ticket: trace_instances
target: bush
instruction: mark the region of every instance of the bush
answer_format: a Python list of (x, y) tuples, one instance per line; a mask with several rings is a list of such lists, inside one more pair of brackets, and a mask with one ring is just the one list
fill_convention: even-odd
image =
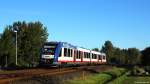
[(144, 75), (145, 74), (145, 70), (144, 69), (137, 66), (134, 66), (132, 70), (131, 71), (130, 75), (136, 76), (137, 75)]

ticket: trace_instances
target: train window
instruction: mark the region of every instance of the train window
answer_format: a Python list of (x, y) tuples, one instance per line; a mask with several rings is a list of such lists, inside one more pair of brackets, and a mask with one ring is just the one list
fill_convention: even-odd
[(70, 49), (68, 49), (68, 57), (70, 57)]
[(95, 54), (95, 59), (97, 59), (97, 54)]
[(92, 57), (93, 59), (97, 59), (97, 55), (96, 54), (92, 54)]
[(84, 58), (87, 58), (87, 52), (84, 52)]
[(92, 60), (94, 58), (94, 54), (92, 54)]
[(90, 58), (90, 53), (88, 53), (88, 58)]
[(76, 50), (74, 50), (74, 57), (78, 56), (77, 55)]
[(72, 57), (72, 49), (70, 49), (70, 57)]
[(103, 56), (104, 61), (106, 58), (106, 56)]
[(64, 56), (67, 56), (67, 48), (64, 48)]
[(99, 60), (103, 60), (102, 59), (101, 55), (97, 55), (99, 56)]
[(77, 56), (76, 54), (77, 58), (76, 56), (77, 60), (79, 56), (79, 51), (77, 51)]
[(81, 57), (81, 51), (79, 51), (79, 60)]
[(87, 59), (88, 57), (88, 53), (86, 53), (87, 58), (86, 56)]
[(88, 57), (88, 52), (87, 54), (87, 59)]
[(85, 58), (87, 58), (87, 51), (85, 54)]

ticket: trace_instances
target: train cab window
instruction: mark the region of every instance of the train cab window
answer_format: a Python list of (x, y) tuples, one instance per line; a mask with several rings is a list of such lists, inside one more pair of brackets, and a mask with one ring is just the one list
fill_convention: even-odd
[(67, 48), (64, 48), (64, 55), (66, 58), (67, 54)]

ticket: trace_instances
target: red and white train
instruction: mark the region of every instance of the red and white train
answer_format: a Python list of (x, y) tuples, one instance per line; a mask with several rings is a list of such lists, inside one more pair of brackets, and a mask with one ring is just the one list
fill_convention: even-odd
[(64, 42), (46, 42), (43, 46), (41, 53), (41, 58), (40, 63), (43, 65), (58, 65), (67, 64), (67, 65), (71, 64), (75, 65), (78, 64), (82, 65), (83, 64), (102, 64), (106, 63), (106, 55), (103, 53), (99, 53), (101, 52), (94, 51), (80, 47), (74, 46), (68, 43)]

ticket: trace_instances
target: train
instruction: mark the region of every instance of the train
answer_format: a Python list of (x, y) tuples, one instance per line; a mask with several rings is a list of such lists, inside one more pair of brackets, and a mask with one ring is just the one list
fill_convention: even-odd
[(106, 59), (106, 54), (104, 53), (99, 52), (88, 49), (81, 47), (75, 46), (69, 43), (65, 42), (64, 42), (50, 41), (52, 42), (48, 42), (44, 43), (44, 44), (41, 50), (40, 63), (40, 65), (48, 66), (52, 66), (67, 65), (77, 65), (94, 64), (105, 64), (107, 62)]

